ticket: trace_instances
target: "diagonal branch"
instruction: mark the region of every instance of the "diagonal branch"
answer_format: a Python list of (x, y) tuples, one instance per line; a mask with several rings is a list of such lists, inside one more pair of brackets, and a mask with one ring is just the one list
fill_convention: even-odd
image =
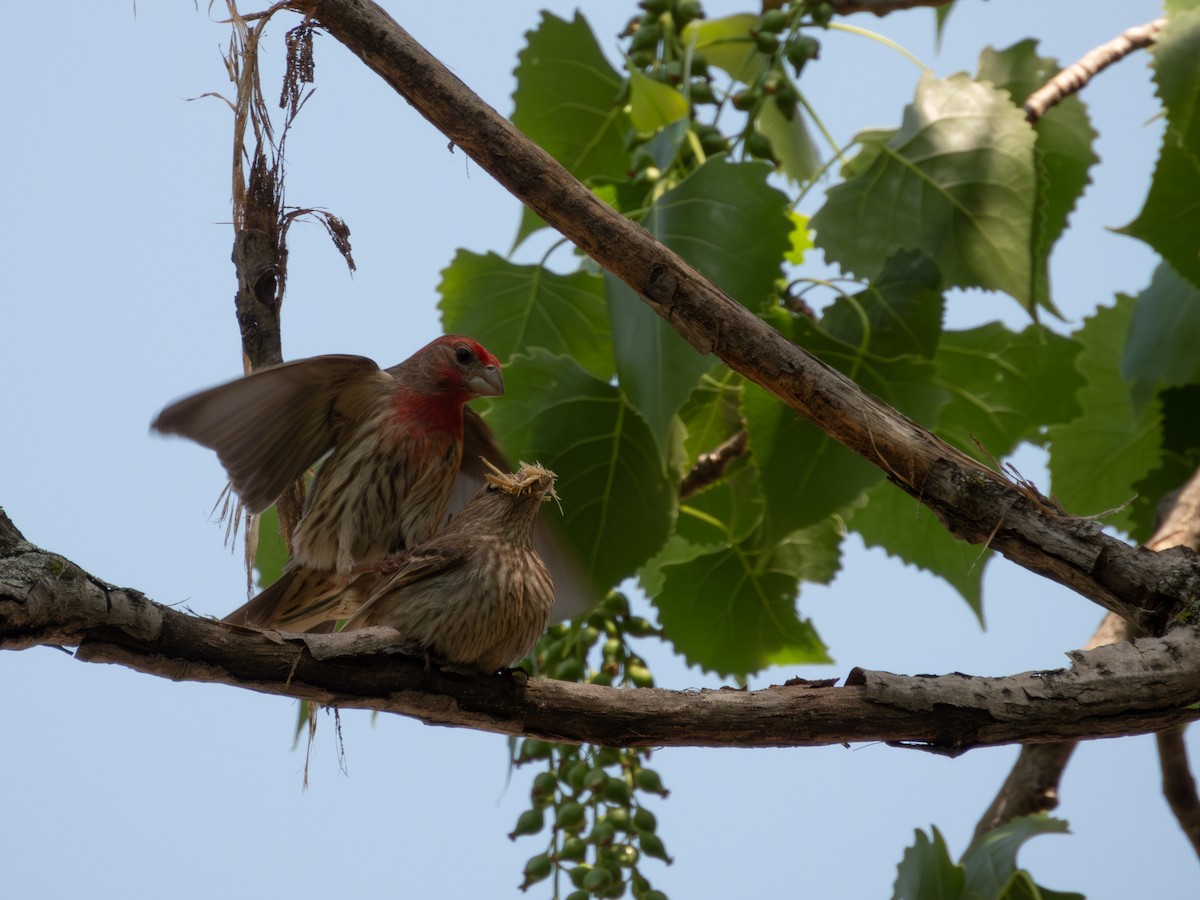
[(1161, 633), (1185, 597), (1200, 596), (1200, 560), (1186, 551), (1155, 555), (1102, 534), (1099, 524), (1071, 517), (1027, 488), (1015, 484), (947, 444), (792, 343), (699, 275), (694, 269), (637, 225), (613, 210), (464, 85), (370, 0), (292, 0), (291, 6), (311, 17), (364, 61), (456, 145), (536, 213), (628, 285), (702, 354), (711, 354), (771, 392), (837, 440), (883, 470), (892, 481), (927, 505), (955, 536), (973, 543), (986, 543), (1024, 567), (1071, 588), (1150, 633)]
[(479, 677), (427, 669), (422, 660), (386, 652), (392, 629), (371, 629), (339, 635), (281, 634), (190, 616), (151, 601), (137, 592), (108, 585), (66, 560), (28, 544), (0, 510), (0, 648), (16, 649), (45, 644), (77, 646), (76, 659), (117, 664), (170, 679), (228, 684), (331, 706), (395, 712), (429, 723), (570, 742), (617, 746), (808, 746), (867, 741), (907, 744), (950, 754), (997, 744), (1081, 739), (1159, 730), (1200, 718), (1200, 634), (1190, 627), (1175, 628), (1164, 637), (1072, 655), (1071, 668), (991, 679), (960, 675), (910, 677), (854, 669), (845, 687), (777, 686), (758, 691), (623, 689), (534, 678), (515, 673)]
[(1145, 24), (1129, 28), (1119, 36), (1091, 50), (1075, 63), (1061, 70), (1048, 82), (1029, 96), (1024, 105), (1027, 120), (1031, 123), (1036, 122), (1052, 107), (1067, 97), (1081, 90), (1098, 73), (1136, 50), (1144, 48), (1155, 43), (1167, 20), (1161, 18)]

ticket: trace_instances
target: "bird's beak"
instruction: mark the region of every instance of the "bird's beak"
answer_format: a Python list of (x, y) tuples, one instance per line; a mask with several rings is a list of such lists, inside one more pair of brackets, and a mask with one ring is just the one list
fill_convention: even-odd
[(503, 376), (498, 366), (489, 365), (467, 380), (466, 385), (472, 391), (482, 396), (499, 396), (504, 394)]

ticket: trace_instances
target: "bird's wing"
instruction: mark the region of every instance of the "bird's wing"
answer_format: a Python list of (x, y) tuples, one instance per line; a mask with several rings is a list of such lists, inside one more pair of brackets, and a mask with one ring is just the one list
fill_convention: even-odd
[(347, 620), (344, 630), (390, 624), (393, 611), (405, 603), (406, 598), (411, 591), (421, 589), (425, 582), (441, 577), (463, 565), (467, 557), (454, 541), (441, 541), (437, 538), (406, 553), (397, 571), (375, 589), (369, 601)]
[(242, 501), (251, 512), (258, 513), (270, 506), (282, 492), (333, 447), (336, 435), (336, 422), (331, 409), (339, 385), (381, 371), (371, 359), (350, 355), (327, 355), (284, 363), (187, 397), (165, 408), (150, 426), (161, 433), (182, 435), (216, 451)]
[[(555, 603), (552, 621), (561, 621), (579, 616), (591, 610), (599, 601), (601, 594), (576, 551), (571, 547), (546, 512), (539, 517), (534, 526), (534, 546), (549, 570), (555, 587)], [(464, 408), (464, 446), (460, 473), (455, 483), (449, 507), (452, 516), (457, 514), (484, 484), (484, 475), (488, 471), (482, 460), (486, 459), (505, 473), (513, 470), (494, 434), (478, 412), (468, 406)]]

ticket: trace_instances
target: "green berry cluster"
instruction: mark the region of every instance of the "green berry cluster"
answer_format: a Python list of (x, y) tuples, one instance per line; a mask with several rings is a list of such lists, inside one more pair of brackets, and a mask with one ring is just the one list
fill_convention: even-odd
[[(533, 777), (529, 808), (520, 815), (509, 839), (549, 832), (547, 848), (527, 861), (521, 890), (554, 876), (554, 897), (571, 899), (632, 897), (636, 900), (665, 900), (665, 895), (653, 888), (639, 866), (646, 857), (671, 862), (657, 829), (657, 818), (644, 804), (649, 797), (666, 798), (667, 793), (657, 772), (647, 766), (651, 753), (649, 749), (578, 746), (524, 738), (517, 747), (513, 764), (545, 766)], [(540, 643), (529, 666), (543, 676), (634, 688), (652, 686), (653, 680), (642, 658), (630, 648), (628, 639), (655, 636), (659, 633), (647, 620), (630, 614), (627, 598), (614, 591), (587, 619), (551, 627)]]

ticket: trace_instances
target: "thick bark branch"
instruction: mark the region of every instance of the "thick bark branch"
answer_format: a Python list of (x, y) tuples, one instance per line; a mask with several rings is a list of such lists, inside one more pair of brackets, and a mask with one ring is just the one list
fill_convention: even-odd
[(482, 677), (426, 669), (422, 660), (387, 653), (391, 629), (371, 629), (342, 635), (288, 635), (239, 627), (184, 614), (151, 601), (137, 592), (108, 585), (62, 558), (28, 545), (0, 510), (0, 648), (17, 649), (43, 644), (77, 646), (78, 660), (113, 663), (174, 680), (223, 683), (333, 706), (395, 712), (429, 723), (556, 740), (614, 746), (805, 746), (881, 740), (957, 754), (973, 748), (1007, 743), (1090, 738), (1160, 730), (1200, 717), (1200, 636), (1190, 627), (1176, 628), (1163, 637), (1073, 655), (1071, 668), (999, 678), (977, 678), (959, 674), (911, 677), (854, 669), (846, 687), (814, 687), (799, 683), (752, 691), (627, 690), (525, 677), (521, 672)]
[(1164, 796), (1182, 829), (1198, 855), (1200, 855), (1200, 801), (1195, 780), (1190, 771), (1184, 737), (1184, 726), (1178, 726), (1159, 732), (1156, 737), (1162, 772), (1162, 787)]
[(1161, 633), (1184, 597), (1200, 596), (1200, 564), (1191, 552), (1156, 555), (1103, 535), (1098, 524), (1069, 516), (1025, 486), (1016, 485), (947, 444), (786, 339), (710, 283), (638, 225), (618, 214), (481, 100), (370, 0), (294, 0), (291, 6), (311, 16), (408, 100), (422, 115), (523, 202), (612, 273), (627, 283), (701, 354), (711, 354), (764, 387), (843, 444), (886, 472), (891, 480), (930, 507), (953, 534), (972, 543), (986, 543), (1023, 566), (1067, 586), (1152, 633)]

